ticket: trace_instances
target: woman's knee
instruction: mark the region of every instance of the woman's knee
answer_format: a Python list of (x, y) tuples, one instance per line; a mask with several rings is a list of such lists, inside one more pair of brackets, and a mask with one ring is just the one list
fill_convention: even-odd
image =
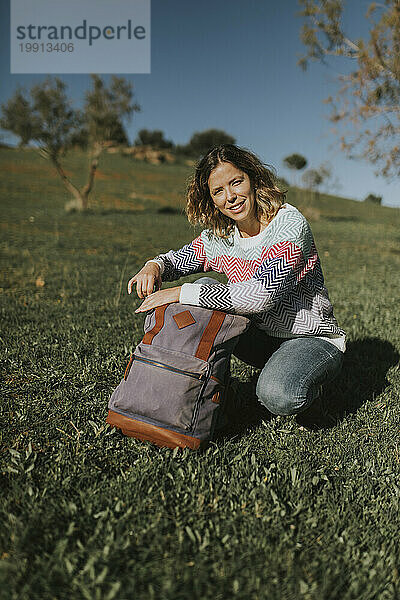
[(256, 390), (260, 402), (272, 413), (278, 415), (294, 415), (307, 409), (320, 394), (321, 386), (336, 377), (340, 370), (343, 354), (328, 342), (318, 339), (309, 339), (303, 340), (299, 338), (282, 343), (279, 349), (274, 354), (265, 366), (258, 379)]
[(285, 386), (278, 382), (268, 381), (264, 381), (260, 375), (256, 388), (256, 394), (261, 404), (273, 414), (283, 416), (295, 415), (305, 410), (313, 401), (317, 395), (318, 391), (306, 390), (287, 389)]

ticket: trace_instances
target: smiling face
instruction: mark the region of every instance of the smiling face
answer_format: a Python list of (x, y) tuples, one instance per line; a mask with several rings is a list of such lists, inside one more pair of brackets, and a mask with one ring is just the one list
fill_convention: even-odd
[(229, 162), (222, 162), (212, 170), (208, 180), (208, 184), (211, 197), (214, 203), (220, 211), (234, 221), (240, 231), (249, 235), (253, 235), (259, 231), (260, 224), (256, 216), (254, 191), (249, 176)]

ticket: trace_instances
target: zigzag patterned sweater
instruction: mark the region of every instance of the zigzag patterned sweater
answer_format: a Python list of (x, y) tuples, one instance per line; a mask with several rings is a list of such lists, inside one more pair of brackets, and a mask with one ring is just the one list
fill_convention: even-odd
[(236, 228), (227, 239), (218, 237), (210, 230), (206, 229), (194, 240), (180, 249), (161, 254), (151, 260), (160, 265), (163, 281), (173, 281), (193, 273), (213, 271), (227, 275), (228, 283), (204, 284), (183, 283), (179, 302), (250, 316), (254, 324), (269, 335), (284, 338), (311, 336), (321, 337), (333, 343), (341, 350), (345, 350), (345, 333), (337, 324), (324, 282), (322, 270), (310, 226), (302, 214), (293, 206), (286, 202), (263, 231), (254, 237), (242, 238)]

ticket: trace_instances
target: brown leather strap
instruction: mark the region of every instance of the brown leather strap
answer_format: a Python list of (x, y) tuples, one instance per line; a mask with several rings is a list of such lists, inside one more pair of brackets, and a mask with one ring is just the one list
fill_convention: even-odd
[(198, 346), (195, 356), (203, 360), (207, 360), (211, 352), (212, 346), (225, 318), (225, 313), (223, 312), (214, 310), (209, 322), (204, 331)]
[(124, 373), (124, 380), (126, 380), (129, 374), (132, 363), (134, 359), (134, 355), (132, 354), (129, 361)]
[(146, 332), (143, 338), (142, 342), (145, 344), (151, 345), (154, 337), (159, 333), (162, 328), (164, 324), (165, 311), (169, 303), (156, 307), (155, 312), (155, 325), (150, 331)]

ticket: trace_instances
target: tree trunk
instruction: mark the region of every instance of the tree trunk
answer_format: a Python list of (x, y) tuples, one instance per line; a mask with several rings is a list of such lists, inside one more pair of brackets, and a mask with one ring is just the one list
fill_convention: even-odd
[(92, 189), (96, 172), (98, 165), (100, 154), (102, 153), (104, 146), (101, 142), (97, 142), (94, 146), (90, 157), (89, 164), (89, 169), (88, 178), (86, 184), (82, 187), (80, 191), (84, 205), (84, 210), (86, 210), (88, 203), (88, 197)]
[(87, 210), (87, 196), (85, 200), (82, 194), (81, 190), (78, 189), (69, 179), (61, 165), (57, 157), (51, 155), (51, 160), (60, 176), (67, 190), (71, 193), (75, 200), (77, 200), (79, 210)]
[(89, 160), (89, 171), (86, 184), (80, 189), (72, 183), (66, 174), (59, 161), (57, 156), (52, 156), (50, 157), (66, 188), (77, 202), (78, 209), (82, 211), (86, 211), (88, 207), (88, 201), (89, 195), (92, 189), (100, 155), (105, 147), (109, 144), (106, 142), (96, 142), (93, 147)]

